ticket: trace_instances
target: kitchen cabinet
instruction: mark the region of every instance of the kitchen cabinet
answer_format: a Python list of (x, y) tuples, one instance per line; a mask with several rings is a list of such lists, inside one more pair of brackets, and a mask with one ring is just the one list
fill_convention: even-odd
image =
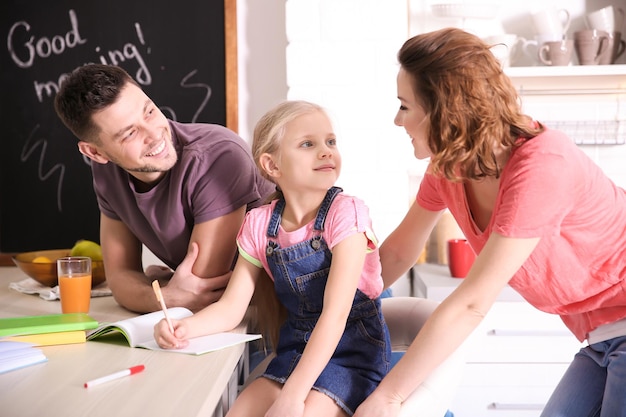
[[(526, 302), (517, 292), (507, 286), (500, 294), (491, 310), (466, 342), (467, 360), (463, 378), (450, 408), (456, 417), (488, 416), (493, 417), (538, 417), (543, 407), (577, 351), (584, 346), (567, 329), (558, 316), (539, 311)], [(447, 297), (463, 280), (451, 277), (446, 265), (420, 264), (413, 268), (411, 277), (416, 296), (440, 301)]]

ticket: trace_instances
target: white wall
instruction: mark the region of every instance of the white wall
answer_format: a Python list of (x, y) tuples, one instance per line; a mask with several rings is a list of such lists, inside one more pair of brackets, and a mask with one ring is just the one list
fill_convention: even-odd
[[(307, 99), (323, 105), (333, 116), (343, 159), (343, 170), (338, 184), (348, 192), (361, 197), (370, 207), (376, 231), (381, 239), (388, 235), (402, 218), (408, 206), (409, 184), (408, 169), (422, 170), (412, 156), (412, 147), (404, 131), (392, 124), (397, 106), (395, 79), (397, 68), (395, 55), (400, 45), (408, 37), (408, 6), (405, 0), (264, 0), (262, 9), (258, 5), (258, 0), (238, 0), (240, 23), (239, 33), (240, 75), (240, 134), (249, 141), (256, 118), (280, 99)], [(259, 71), (269, 76), (254, 82), (249, 73)], [(277, 16), (283, 17), (283, 22), (278, 22)]]
[[(383, 241), (401, 220), (426, 163), (414, 159), (408, 138), (403, 129), (394, 126), (393, 120), (397, 107), (395, 79), (397, 68), (395, 54), (407, 37), (422, 31), (431, 30), (448, 25), (459, 25), (459, 21), (439, 20), (429, 14), (430, 4), (444, 1), (412, 0), (238, 0), (238, 14), (240, 135), (250, 141), (255, 120), (277, 102), (284, 99), (309, 99), (324, 106), (333, 114), (344, 163), (343, 171), (338, 184), (347, 191), (364, 199), (370, 208), (376, 234)], [(626, 9), (626, 0), (510, 0), (506, 2), (478, 0), (460, 0), (452, 3), (494, 3), (500, 6), (497, 16), (504, 30), (530, 38), (534, 36), (529, 12), (546, 7), (565, 7), (573, 14), (569, 35), (584, 26), (583, 13), (613, 4)], [(584, 146), (584, 150), (621, 186), (626, 186), (626, 146)], [(407, 280), (400, 280), (393, 288), (404, 294)], [(626, 53), (617, 63), (626, 63)], [(518, 65), (529, 65), (527, 61)]]
[[(412, 157), (412, 148), (404, 131), (392, 124), (397, 106), (395, 79), (397, 68), (395, 54), (403, 42), (412, 34), (459, 22), (435, 18), (428, 12), (431, 3), (444, 3), (439, 1), (415, 0), (239, 0), (240, 108), (240, 134), (249, 141), (255, 120), (276, 102), (285, 98), (313, 100), (326, 107), (334, 117), (344, 164), (343, 171), (338, 184), (348, 192), (363, 198), (370, 207), (376, 231), (381, 239), (385, 238), (400, 221), (408, 206), (409, 192), (409, 173), (420, 174), (426, 165)], [(583, 13), (613, 4), (626, 8), (626, 0), (509, 0), (504, 7), (503, 2), (490, 2), (500, 5), (497, 16), (504, 30), (531, 38), (533, 34), (530, 12), (545, 7), (566, 7), (572, 15), (570, 34), (584, 26)], [(621, 155), (626, 156), (626, 146), (585, 148), (617, 183), (626, 186), (626, 172)], [(618, 62), (626, 62), (626, 53)], [(474, 0), (478, 3), (491, 3), (484, 0)]]
[(285, 51), (287, 46), (287, 41), (285, 27), (285, 0), (237, 0), (238, 49), (239, 113), (239, 135), (251, 142), (253, 129), (256, 122), (270, 107), (287, 98), (286, 67)]
[[(364, 199), (370, 208), (376, 232), (381, 240), (389, 234), (403, 217), (416, 184), (425, 164), (412, 158), (412, 148), (403, 129), (393, 126), (393, 120), (398, 104), (396, 97), (395, 77), (397, 70), (395, 55), (404, 40), (413, 34), (447, 25), (459, 25), (458, 21), (435, 19), (429, 11), (432, 1), (422, 0), (238, 0), (239, 106), (239, 133), (245, 140), (251, 140), (254, 123), (270, 107), (284, 99), (309, 99), (325, 106), (334, 117), (344, 164), (339, 184), (347, 191)], [(571, 33), (584, 25), (582, 14), (612, 4), (626, 8), (626, 0), (510, 0), (502, 7), (503, 2), (490, 2), (501, 5), (497, 17), (506, 31), (516, 33), (529, 38), (533, 36), (529, 11), (544, 7), (566, 7), (572, 14)], [(626, 186), (626, 146), (593, 147), (585, 145), (586, 150), (619, 185)], [(625, 53), (618, 63), (626, 63)]]

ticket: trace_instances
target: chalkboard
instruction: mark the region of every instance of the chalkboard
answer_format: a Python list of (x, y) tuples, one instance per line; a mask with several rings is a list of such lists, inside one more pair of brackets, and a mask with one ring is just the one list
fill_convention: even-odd
[(120, 65), (135, 78), (168, 118), (184, 122), (206, 122), (222, 124), (236, 131), (236, 0), (1, 0), (0, 19), (5, 48), (1, 58), (0, 139), (0, 254), (45, 249), (68, 248), (81, 238), (99, 241), (99, 213), (93, 189), (89, 161), (78, 152), (76, 139), (54, 113), (53, 102), (61, 77), (78, 66), (92, 62)]

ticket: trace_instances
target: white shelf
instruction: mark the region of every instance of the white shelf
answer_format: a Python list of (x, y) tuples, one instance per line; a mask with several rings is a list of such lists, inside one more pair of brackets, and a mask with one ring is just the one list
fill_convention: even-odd
[(534, 95), (547, 96), (590, 95), (621, 95), (626, 94), (626, 65), (590, 65), (586, 66), (577, 65), (573, 66), (566, 66), (508, 67), (503, 70), (509, 77), (522, 96)]
[(507, 67), (504, 71), (509, 77), (514, 78), (541, 77), (569, 77), (592, 76), (616, 76), (623, 75), (626, 83), (626, 65), (572, 65), (568, 66), (544, 66), (522, 67)]

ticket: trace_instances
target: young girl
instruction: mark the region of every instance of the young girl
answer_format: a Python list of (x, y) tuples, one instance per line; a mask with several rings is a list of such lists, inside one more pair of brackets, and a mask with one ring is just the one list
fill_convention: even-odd
[[(174, 335), (163, 320), (155, 328), (155, 338), (162, 348), (185, 347), (188, 338), (229, 330), (237, 326), (243, 318), (256, 287), (262, 303), (269, 304), (268, 295), (259, 291), (265, 283), (273, 281), (272, 297), (277, 297), (286, 313), (275, 348), (276, 355), (261, 378), (254, 380), (238, 397), (227, 416), (351, 416), (358, 406), (374, 389), (389, 369), (390, 351), (389, 334), (381, 312), (379, 296), (383, 287), (378, 251), (367, 208), (360, 199), (343, 194), (341, 189), (333, 186), (340, 174), (341, 160), (331, 123), (326, 113), (317, 105), (301, 101), (286, 101), (268, 112), (256, 125), (252, 150), (261, 173), (277, 185), (277, 196), (272, 202), (248, 213), (237, 239), (240, 254), (227, 289), (220, 300), (189, 318), (174, 322)], [(259, 309), (258, 318), (267, 329), (272, 329), (281, 316)]]

